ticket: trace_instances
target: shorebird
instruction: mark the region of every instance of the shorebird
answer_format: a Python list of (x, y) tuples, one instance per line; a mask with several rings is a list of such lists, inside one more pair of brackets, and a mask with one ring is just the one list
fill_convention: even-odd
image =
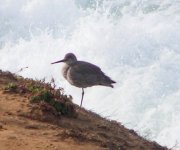
[(62, 70), (62, 73), (65, 79), (72, 85), (77, 87), (82, 88), (82, 94), (80, 108), (82, 105), (84, 94), (84, 88), (85, 88), (98, 85), (105, 86), (107, 86), (113, 88), (113, 83), (117, 83), (114, 81), (109, 77), (104, 74), (99, 67), (95, 65), (88, 62), (82, 61), (78, 61), (76, 57), (73, 53), (67, 53), (64, 58), (62, 60), (51, 63), (52, 64), (61, 63), (59, 62), (64, 62), (65, 64)]

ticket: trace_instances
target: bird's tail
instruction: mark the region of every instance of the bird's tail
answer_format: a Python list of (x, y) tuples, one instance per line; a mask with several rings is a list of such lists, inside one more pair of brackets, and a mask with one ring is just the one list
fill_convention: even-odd
[(110, 78), (111, 77), (105, 76), (104, 76), (103, 80), (102, 80), (100, 85), (107, 86), (112, 88), (115, 87), (111, 84), (117, 83)]

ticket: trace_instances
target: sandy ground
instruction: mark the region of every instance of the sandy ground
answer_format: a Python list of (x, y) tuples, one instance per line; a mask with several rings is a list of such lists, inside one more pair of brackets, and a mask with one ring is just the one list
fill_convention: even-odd
[(130, 150), (167, 150), (167, 148), (161, 146), (154, 142), (150, 142), (137, 135), (133, 130), (129, 130), (127, 129), (119, 123), (114, 121), (109, 121), (103, 118), (96, 114), (75, 106), (78, 116), (74, 118), (70, 117), (60, 116), (56, 116), (47, 112), (44, 114), (39, 114), (32, 112), (32, 107), (29, 101), (29, 97), (25, 94), (12, 93), (4, 92), (4, 88), (8, 83), (15, 82), (20, 82), (12, 76), (6, 73), (0, 72), (0, 150), (73, 150)]

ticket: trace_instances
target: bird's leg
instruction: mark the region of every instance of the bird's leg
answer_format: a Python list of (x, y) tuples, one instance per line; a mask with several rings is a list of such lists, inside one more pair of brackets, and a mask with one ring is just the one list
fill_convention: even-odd
[(84, 95), (84, 88), (82, 88), (82, 95), (80, 107), (82, 106), (83, 99)]

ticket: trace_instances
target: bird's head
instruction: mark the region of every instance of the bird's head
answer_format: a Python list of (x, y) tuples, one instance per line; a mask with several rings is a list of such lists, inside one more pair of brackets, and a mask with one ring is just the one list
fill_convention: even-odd
[(64, 58), (63, 60), (62, 58), (62, 60), (51, 63), (51, 64), (55, 64), (58, 63), (63, 62), (69, 65), (72, 65), (75, 61), (76, 63), (77, 59), (76, 56), (72, 53), (67, 53)]

